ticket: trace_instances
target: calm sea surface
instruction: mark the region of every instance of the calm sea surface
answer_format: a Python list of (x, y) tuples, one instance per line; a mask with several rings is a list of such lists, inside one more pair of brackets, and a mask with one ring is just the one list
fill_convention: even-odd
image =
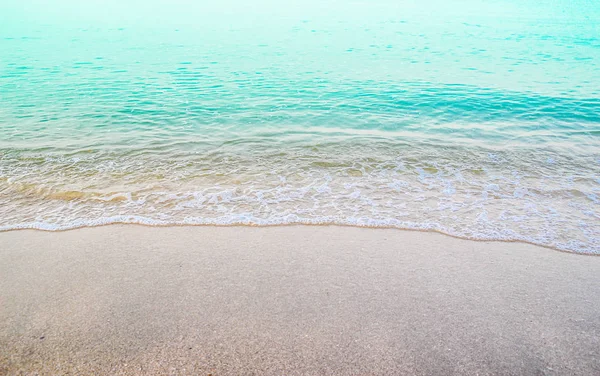
[(0, 2), (0, 230), (31, 228), (54, 230), (119, 222), (150, 224), (335, 224), (432, 230), (473, 239), (520, 240), (571, 251), (600, 253), (600, 2), (588, 0), (370, 1), (223, 1), (214, 3), (191, 1), (58, 1), (8, 0)]

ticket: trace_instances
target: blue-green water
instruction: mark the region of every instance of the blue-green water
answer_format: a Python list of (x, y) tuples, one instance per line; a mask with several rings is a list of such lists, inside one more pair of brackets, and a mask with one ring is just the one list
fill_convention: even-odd
[(338, 224), (434, 230), (465, 238), (527, 241), (564, 250), (600, 253), (600, 3), (588, 1), (471, 0), (454, 4), (435, 0), (413, 1), (295, 1), (285, 4), (264, 0), (256, 2), (226, 1), (211, 5), (188, 1), (67, 1), (9, 1), (0, 3), (0, 230), (23, 228), (62, 229), (118, 222), (153, 224)]

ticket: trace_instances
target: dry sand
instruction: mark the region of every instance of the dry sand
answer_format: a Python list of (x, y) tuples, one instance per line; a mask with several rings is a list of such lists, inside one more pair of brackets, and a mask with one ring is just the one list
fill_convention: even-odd
[(334, 227), (182, 227), (162, 228), (116, 225), (55, 233), (31, 231), (0, 232), (0, 374), (120, 374), (309, 375), (600, 375), (600, 257), (569, 254), (520, 243), (473, 242), (430, 233)]

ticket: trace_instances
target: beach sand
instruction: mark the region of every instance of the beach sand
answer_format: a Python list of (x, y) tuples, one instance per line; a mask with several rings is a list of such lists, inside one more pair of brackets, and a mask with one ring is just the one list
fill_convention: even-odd
[(185, 227), (155, 228), (130, 225), (115, 225), (53, 233), (29, 230), (0, 233), (0, 374), (80, 374), (345, 375), (600, 375), (600, 257), (564, 253), (527, 244), (467, 241), (433, 233), (342, 227)]

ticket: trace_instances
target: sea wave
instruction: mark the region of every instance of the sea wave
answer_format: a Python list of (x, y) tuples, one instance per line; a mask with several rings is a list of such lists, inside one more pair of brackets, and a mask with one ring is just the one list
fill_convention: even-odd
[(122, 156), (118, 154), (101, 152), (64, 155), (25, 156), (21, 153), (5, 154), (0, 163), (0, 230), (34, 228), (46, 230), (59, 230), (112, 223), (136, 223), (150, 225), (248, 225), (323, 224), (429, 230), (469, 239), (523, 241), (573, 252), (600, 253), (600, 160), (593, 154), (566, 155), (548, 148), (515, 148), (504, 150), (417, 144), (408, 145), (353, 138), (341, 142), (270, 148), (245, 148), (233, 142), (210, 153), (139, 154)]

